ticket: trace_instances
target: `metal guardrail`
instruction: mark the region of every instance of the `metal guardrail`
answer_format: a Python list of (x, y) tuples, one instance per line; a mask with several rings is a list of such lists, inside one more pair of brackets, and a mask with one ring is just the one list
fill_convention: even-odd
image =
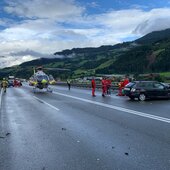
[[(79, 83), (71, 83), (72, 88), (73, 87), (86, 88), (92, 89), (91, 88), (91, 84)], [(118, 90), (119, 89), (118, 85), (112, 84), (111, 87), (112, 90)], [(67, 86), (67, 83), (65, 82), (57, 82), (56, 85)], [(100, 84), (96, 84), (96, 88), (98, 89), (102, 89), (102, 85)], [(170, 86), (170, 85), (168, 82), (167, 84)]]
[[(91, 84), (77, 83), (71, 83), (71, 86), (74, 87), (87, 88), (91, 88)], [(67, 86), (67, 83), (65, 82), (57, 82), (56, 85), (65, 86)], [(111, 88), (113, 90), (117, 90), (118, 88), (118, 86), (114, 85), (112, 85)], [(102, 85), (100, 84), (96, 84), (96, 88), (98, 89), (102, 89)]]

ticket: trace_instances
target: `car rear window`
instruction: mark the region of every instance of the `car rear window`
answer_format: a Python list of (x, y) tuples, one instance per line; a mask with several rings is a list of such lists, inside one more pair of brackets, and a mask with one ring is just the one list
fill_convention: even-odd
[(143, 88), (153, 88), (153, 82), (140, 82), (140, 84), (139, 82), (137, 86)]
[(132, 87), (137, 83), (131, 82), (129, 83), (124, 87)]

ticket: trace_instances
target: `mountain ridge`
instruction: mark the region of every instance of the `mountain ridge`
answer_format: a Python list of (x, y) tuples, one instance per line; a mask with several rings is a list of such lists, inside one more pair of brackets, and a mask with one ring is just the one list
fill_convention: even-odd
[(32, 73), (32, 67), (42, 65), (45, 67), (53, 67), (64, 68), (72, 70), (70, 73), (66, 72), (62, 72), (46, 71), (52, 74), (56, 77), (60, 76), (64, 78), (69, 76), (76, 77), (80, 77), (93, 75), (100, 74), (131, 74), (142, 73), (157, 72), (170, 71), (170, 56), (170, 38), (170, 28), (162, 31), (156, 31), (148, 34), (134, 41), (121, 43), (114, 45), (109, 45), (98, 47), (74, 48), (70, 50), (62, 50), (64, 51), (54, 53), (54, 55), (62, 56), (59, 58), (43, 58), (30, 61), (20, 64), (19, 66), (7, 68), (0, 70), (0, 76), (10, 75), (13, 71), (16, 76), (28, 78)]

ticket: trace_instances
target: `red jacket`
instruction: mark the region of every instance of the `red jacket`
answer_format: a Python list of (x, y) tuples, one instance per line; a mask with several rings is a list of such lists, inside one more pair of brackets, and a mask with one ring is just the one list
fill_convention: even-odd
[(91, 82), (92, 88), (96, 88), (96, 83), (94, 79), (93, 78)]
[(106, 82), (107, 82), (107, 86), (111, 86), (111, 82), (112, 83), (110, 79), (107, 79)]
[(107, 84), (107, 80), (103, 79), (102, 80), (102, 86), (106, 86)]
[(129, 82), (129, 79), (125, 79), (123, 82), (123, 86), (125, 87)]

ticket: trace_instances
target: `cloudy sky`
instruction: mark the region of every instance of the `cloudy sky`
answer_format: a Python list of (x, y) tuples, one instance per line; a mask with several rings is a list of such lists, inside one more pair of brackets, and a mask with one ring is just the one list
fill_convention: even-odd
[(130, 41), (138, 38), (152, 31), (170, 28), (170, 0), (0, 0), (0, 68), (4, 67), (14, 65), (33, 59), (41, 57), (53, 57), (53, 53), (61, 50), (74, 48), (77, 47), (97, 47), (101, 45), (111, 45), (125, 41)]

